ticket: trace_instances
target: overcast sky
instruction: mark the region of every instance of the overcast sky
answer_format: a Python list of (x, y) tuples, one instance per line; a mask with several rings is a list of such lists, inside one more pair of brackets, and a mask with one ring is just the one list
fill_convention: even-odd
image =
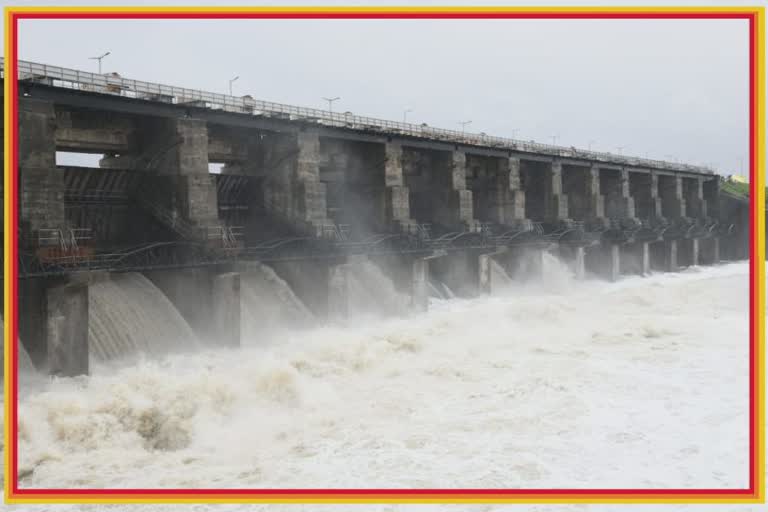
[(458, 130), (460, 121), (471, 120), (470, 131), (551, 143), (554, 135), (558, 144), (616, 152), (620, 146), (625, 154), (711, 165), (726, 175), (746, 168), (748, 141), (748, 25), (743, 20), (648, 20), (628, 21), (534, 20), (252, 20), (182, 21), (27, 20), (20, 23), (19, 58), (95, 72), (96, 62), (87, 58), (110, 50), (111, 55), (104, 59), (104, 71), (115, 71), (126, 77), (226, 93), (229, 79), (235, 76), (234, 94), (324, 109), (323, 97), (340, 96), (333, 109), (402, 121), (404, 109), (413, 109), (407, 120)]

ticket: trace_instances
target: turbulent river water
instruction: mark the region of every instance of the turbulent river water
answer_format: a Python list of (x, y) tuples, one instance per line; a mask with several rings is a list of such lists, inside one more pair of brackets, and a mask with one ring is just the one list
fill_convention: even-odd
[[(302, 310), (302, 329), (275, 329), (250, 335), (241, 350), (206, 349), (204, 344), (175, 340), (187, 348), (161, 357), (95, 361), (91, 377), (49, 380), (37, 375), (23, 378), (19, 417), (19, 466), (21, 487), (161, 487), (214, 488), (337, 487), (462, 488), (633, 487), (745, 487), (748, 457), (748, 265), (732, 264), (610, 283), (572, 280), (567, 269), (550, 257), (543, 282), (517, 284), (509, 279), (506, 290), (481, 300), (433, 300), (429, 313), (400, 318), (351, 320), (347, 326), (312, 327), (311, 313)], [(418, 510), (616, 510), (616, 506), (434, 506)], [(253, 305), (244, 323), (258, 325), (256, 307), (263, 299), (252, 289), (273, 276), (262, 273), (243, 288)], [(254, 510), (299, 507), (179, 505), (140, 510)], [(65, 505), (55, 510), (137, 510), (126, 505)], [(113, 332), (108, 338), (147, 347), (153, 340)], [(757, 506), (714, 506), (706, 510), (758, 510)], [(358, 510), (395, 510), (396, 505), (346, 507)], [(282, 290), (280, 299), (300, 309), (289, 290)], [(132, 277), (130, 285), (146, 291), (147, 282)], [(19, 510), (54, 510), (52, 506), (19, 506)], [(341, 506), (313, 506), (302, 510), (339, 510)], [(660, 510), (659, 505), (634, 509)], [(180, 326), (175, 332), (192, 335)]]

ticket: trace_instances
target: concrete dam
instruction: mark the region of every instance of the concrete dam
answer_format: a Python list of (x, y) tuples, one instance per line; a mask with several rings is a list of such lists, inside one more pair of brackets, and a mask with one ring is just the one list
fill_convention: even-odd
[[(721, 176), (704, 167), (487, 136), (267, 102), (21, 61), (17, 77), (19, 89), (19, 344), (37, 370), (68, 376), (88, 373), (90, 358), (108, 359), (194, 348), (205, 343), (236, 348), (244, 335), (257, 336), (275, 324), (305, 325), (374, 313), (396, 315), (427, 310), (431, 297), (475, 297), (541, 274), (549, 257), (566, 263), (577, 278), (592, 276), (607, 279), (748, 258), (748, 204), (720, 193)], [(57, 165), (57, 151), (101, 155), (98, 167)]]

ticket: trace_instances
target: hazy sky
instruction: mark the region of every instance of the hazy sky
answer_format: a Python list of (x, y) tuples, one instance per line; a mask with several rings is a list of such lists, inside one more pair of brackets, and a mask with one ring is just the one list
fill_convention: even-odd
[(273, 101), (324, 108), (323, 96), (340, 96), (333, 109), (402, 121), (404, 109), (413, 109), (407, 120), (458, 130), (460, 121), (473, 120), (467, 130), (551, 143), (553, 134), (560, 145), (581, 147), (614, 152), (623, 145), (623, 153), (711, 165), (726, 175), (746, 168), (748, 137), (748, 37), (746, 20), (651, 21), (501, 20), (356, 20), (58, 21), (34, 20), (20, 23), (20, 59), (96, 71), (96, 62), (87, 58), (111, 50), (104, 62), (104, 71), (115, 71), (126, 77), (227, 93), (229, 79), (238, 76), (233, 92)]

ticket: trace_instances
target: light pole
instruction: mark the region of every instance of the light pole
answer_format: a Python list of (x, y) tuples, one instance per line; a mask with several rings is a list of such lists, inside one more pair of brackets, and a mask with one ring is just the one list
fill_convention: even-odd
[(99, 56), (95, 57), (89, 57), (90, 60), (97, 60), (98, 62), (98, 73), (102, 75), (102, 59), (109, 55), (110, 55), (111, 51), (107, 51), (107, 52)]
[(332, 107), (333, 102), (338, 100), (341, 98), (339, 97), (335, 97), (331, 98), (323, 97), (324, 100), (328, 102), (328, 108), (331, 113), (333, 112)]
[(627, 147), (625, 146), (619, 146), (617, 147), (616, 147), (618, 155), (622, 155), (622, 151)]
[(514, 139), (516, 138), (516, 134), (521, 130), (519, 129), (512, 129), (511, 131), (512, 133), (512, 137), (510, 138)]
[(467, 125), (471, 124), (473, 122), (470, 120), (466, 120), (468, 121), (460, 121), (459, 124), (461, 125), (462, 129), (462, 133), (464, 133)]
[(598, 141), (594, 140), (590, 140), (589, 142), (588, 140), (588, 150), (591, 151), (592, 149), (593, 144), (594, 144)]
[(559, 135), (551, 135), (550, 137), (552, 140), (552, 145), (555, 146), (556, 144), (556, 142), (559, 137)]
[(407, 118), (407, 114), (413, 112), (413, 110), (409, 108), (407, 109), (405, 109), (403, 113), (403, 123), (406, 123)]
[(233, 88), (232, 86), (235, 81), (239, 79), (239, 76), (235, 76), (235, 77), (229, 80), (229, 95), (232, 96), (233, 94)]

